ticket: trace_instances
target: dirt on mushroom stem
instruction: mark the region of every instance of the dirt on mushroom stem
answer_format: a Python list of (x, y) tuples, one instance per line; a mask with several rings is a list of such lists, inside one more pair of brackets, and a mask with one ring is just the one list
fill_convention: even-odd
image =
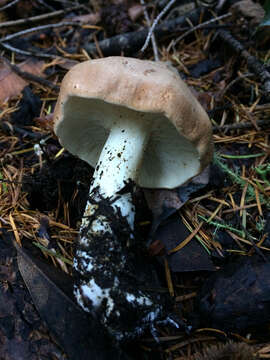
[[(130, 225), (119, 209), (116, 211), (112, 204), (114, 200), (110, 201), (106, 198), (100, 197), (98, 201), (96, 200), (99, 189), (95, 187), (92, 197), (89, 201), (95, 206), (95, 212), (89, 217), (85, 227), (81, 228), (81, 237), (85, 238), (88, 242), (79, 242), (74, 262), (75, 294), (79, 303), (85, 311), (93, 313), (102, 323), (114, 340), (122, 343), (140, 336), (147, 328), (151, 328), (157, 320), (165, 319), (171, 308), (171, 302), (164, 294), (160, 295), (154, 289), (160, 286), (155, 276), (153, 277), (153, 269), (143, 256), (138, 257), (138, 243), (130, 241)], [(91, 232), (92, 223), (100, 216), (111, 225), (102, 232)], [(133, 197), (135, 185), (131, 180), (121, 192), (132, 192)]]

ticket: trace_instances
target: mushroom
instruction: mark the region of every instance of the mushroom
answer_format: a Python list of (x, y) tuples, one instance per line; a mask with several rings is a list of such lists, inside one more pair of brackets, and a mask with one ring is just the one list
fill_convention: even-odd
[(142, 284), (133, 277), (135, 258), (130, 249), (134, 240), (134, 226), (135, 208), (133, 202), (133, 193), (135, 184), (147, 188), (164, 188), (171, 189), (179, 186), (198, 174), (208, 165), (211, 160), (213, 150), (211, 124), (206, 113), (174, 69), (163, 63), (123, 57), (109, 57), (83, 62), (73, 67), (64, 77), (55, 110), (54, 121), (54, 129), (62, 145), (69, 151), (95, 167), (93, 178), (80, 230), (79, 239), (74, 261), (75, 281), (74, 293), (78, 302), (85, 311), (98, 314), (101, 321), (115, 339), (119, 340), (139, 334), (143, 328), (164, 316), (164, 308), (160, 297), (142, 288)]

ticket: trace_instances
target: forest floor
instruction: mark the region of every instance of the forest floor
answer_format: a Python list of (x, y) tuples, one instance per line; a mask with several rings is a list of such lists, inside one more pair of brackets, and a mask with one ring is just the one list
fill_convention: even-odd
[[(131, 359), (221, 359), (225, 352), (228, 359), (270, 358), (270, 267), (269, 262), (270, 240), (270, 119), (270, 38), (268, 28), (261, 26), (264, 14), (262, 4), (250, 0), (209, 2), (201, 3), (175, 1), (103, 0), (76, 1), (54, 0), (0, 0), (0, 7), (0, 285), (0, 358), (4, 360), (33, 359), (94, 359), (90, 345), (82, 344), (85, 317), (72, 302), (72, 264), (76, 240), (87, 197), (93, 170), (89, 165), (63, 149), (53, 131), (53, 113), (63, 76), (76, 64), (83, 61), (116, 55), (166, 62), (177, 70), (204, 108), (212, 122), (215, 151), (212, 162), (201, 176), (174, 190), (136, 190), (136, 226), (142, 253), (157, 264), (161, 284), (160, 291), (170, 298), (176, 315), (184, 325), (178, 329), (170, 326), (158, 326), (158, 343), (148, 331), (122, 350)], [(145, 43), (151, 25), (160, 16), (149, 43)], [(65, 314), (71, 305), (74, 316)], [(99, 359), (108, 359), (101, 351)], [(241, 357), (233, 357), (235, 353), (242, 353)]]

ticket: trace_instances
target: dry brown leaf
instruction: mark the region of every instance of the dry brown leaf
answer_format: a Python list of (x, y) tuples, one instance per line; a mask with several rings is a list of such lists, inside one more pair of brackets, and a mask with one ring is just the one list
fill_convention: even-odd
[(170, 213), (170, 211), (168, 210), (172, 209), (176, 211), (176, 210), (180, 209), (183, 204), (179, 198), (177, 191), (175, 189), (169, 190), (171, 189), (144, 189), (144, 194), (148, 205), (155, 217), (159, 217), (163, 214), (164, 214), (166, 208)]
[[(6, 64), (2, 62), (0, 65), (0, 102), (5, 102), (11, 97), (19, 95), (23, 88), (28, 85), (29, 82), (24, 79), (12, 71), (10, 67)], [(42, 69), (44, 62), (42, 61), (36, 61), (31, 58), (17, 65), (21, 71), (27, 72), (35, 75), (42, 76)]]

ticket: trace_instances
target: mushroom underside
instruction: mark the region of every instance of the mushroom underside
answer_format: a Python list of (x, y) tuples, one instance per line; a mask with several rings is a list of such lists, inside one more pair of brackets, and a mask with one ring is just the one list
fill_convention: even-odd
[(118, 105), (111, 104), (99, 99), (89, 99), (71, 96), (66, 101), (63, 107), (64, 111), (64, 121), (60, 122), (57, 128), (57, 134), (61, 140), (64, 147), (71, 152), (95, 167), (110, 131), (113, 123), (118, 121), (120, 118), (127, 119), (131, 122), (140, 118), (146, 123), (151, 123), (151, 130), (148, 142), (143, 157), (137, 182), (140, 187), (151, 188), (174, 188), (182, 184), (197, 174), (200, 169), (200, 161), (198, 151), (196, 147), (176, 130), (174, 126), (164, 114), (138, 111)]

